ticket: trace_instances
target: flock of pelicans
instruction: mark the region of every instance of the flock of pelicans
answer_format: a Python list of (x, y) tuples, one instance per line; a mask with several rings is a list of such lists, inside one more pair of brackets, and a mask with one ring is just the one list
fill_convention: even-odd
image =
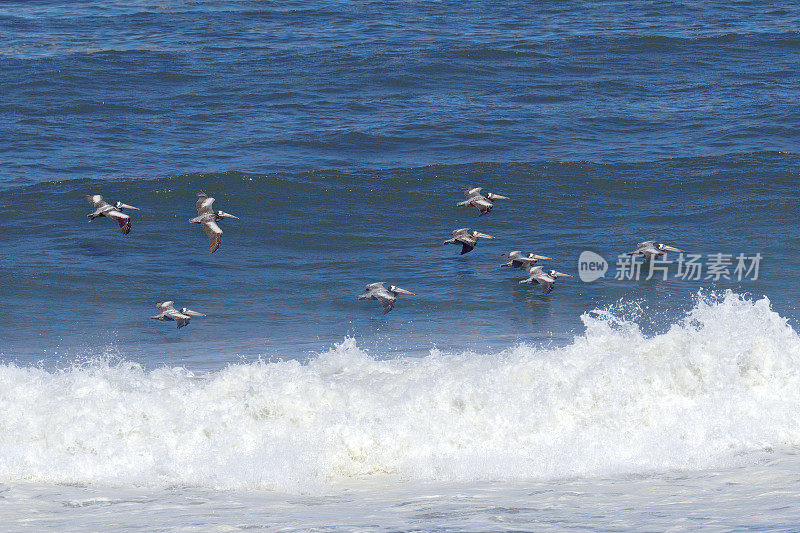
[[(568, 277), (573, 276), (554, 270), (547, 270), (535, 264), (540, 260), (548, 260), (548, 257), (531, 253), (525, 255), (520, 251), (511, 251), (503, 254), (509, 261), (500, 266), (524, 269), (528, 277), (518, 282), (527, 284), (538, 283), (542, 288), (544, 294), (549, 294), (555, 286), (556, 279), (561, 276)], [(227, 217), (237, 219), (239, 218), (220, 210), (214, 211), (212, 205), (215, 199), (199, 191), (196, 206), (198, 217), (190, 218), (188, 222), (200, 224), (208, 237), (210, 253), (214, 253), (220, 246), (223, 231), (216, 222)], [(87, 216), (91, 221), (98, 217), (105, 217), (117, 221), (123, 234), (127, 235), (131, 228), (130, 216), (124, 213), (124, 209), (140, 209), (118, 201), (114, 204), (107, 203), (101, 195), (84, 195), (95, 210)], [(358, 300), (367, 299), (377, 300), (382, 304), (384, 313), (391, 311), (399, 294), (415, 295), (413, 292), (391, 285), (386, 289), (384, 281), (366, 285), (366, 293), (358, 296)], [(188, 324), (192, 316), (207, 316), (187, 308), (175, 309), (173, 300), (155, 304), (160, 313), (149, 318), (164, 321), (175, 321), (179, 329)], [(472, 206), (478, 209), (481, 216), (492, 211), (496, 200), (509, 198), (492, 193), (482, 194), (482, 187), (464, 189), (467, 200), (457, 203), (458, 206)], [(461, 244), (461, 255), (472, 251), (478, 243), (478, 239), (494, 239), (493, 236), (474, 231), (469, 228), (460, 228), (452, 232), (453, 237), (443, 244)], [(669, 251), (684, 252), (677, 248), (652, 241), (646, 241), (638, 244), (637, 249), (627, 254), (651, 261)]]
[[(198, 216), (190, 219), (189, 223), (197, 223), (202, 226), (209, 239), (209, 249), (212, 254), (218, 249), (221, 243), (222, 230), (216, 222), (226, 217), (238, 219), (238, 217), (220, 210), (215, 212), (212, 207), (214, 198), (199, 191), (196, 206)], [(123, 234), (126, 235), (130, 232), (131, 224), (130, 216), (124, 213), (124, 209), (140, 210), (138, 208), (119, 201), (112, 205), (105, 201), (101, 195), (85, 195), (84, 197), (92, 204), (94, 211), (86, 216), (91, 221), (98, 217), (105, 217), (116, 221), (119, 225)], [(149, 318), (164, 321), (175, 321), (178, 329), (185, 326), (189, 323), (192, 316), (207, 316), (201, 313), (185, 308), (175, 309), (173, 300), (156, 303), (160, 313)]]

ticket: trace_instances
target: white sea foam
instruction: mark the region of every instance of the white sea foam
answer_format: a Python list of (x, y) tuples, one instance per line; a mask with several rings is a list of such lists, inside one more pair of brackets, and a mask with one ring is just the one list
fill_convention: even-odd
[(92, 483), (158, 486), (189, 485), (219, 488), (266, 488), (293, 492), (314, 491), (343, 479), (386, 473), (407, 479), (455, 481), (537, 479), (726, 466), (747, 459), (747, 453), (775, 446), (800, 445), (800, 337), (763, 299), (754, 301), (729, 292), (716, 298), (701, 298), (687, 316), (663, 333), (648, 337), (633, 323), (604, 310), (582, 316), (587, 331), (565, 347), (541, 349), (523, 345), (496, 354), (431, 352), (426, 358), (373, 359), (349, 339), (304, 365), (294, 361), (234, 365), (199, 377), (182, 368), (143, 369), (133, 363), (93, 363), (58, 372), (11, 365), (0, 366), (0, 481), (26, 480), (62, 483)]

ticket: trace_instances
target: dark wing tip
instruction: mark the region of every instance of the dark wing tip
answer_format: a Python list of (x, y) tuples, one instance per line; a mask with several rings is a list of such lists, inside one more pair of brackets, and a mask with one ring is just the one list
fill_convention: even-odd
[(221, 236), (217, 235), (213, 235), (209, 237), (209, 247), (210, 253), (214, 253), (219, 247), (221, 243)]
[(466, 254), (467, 253), (471, 251), (474, 247), (466, 244), (462, 243), (462, 251), (461, 249), (460, 255)]

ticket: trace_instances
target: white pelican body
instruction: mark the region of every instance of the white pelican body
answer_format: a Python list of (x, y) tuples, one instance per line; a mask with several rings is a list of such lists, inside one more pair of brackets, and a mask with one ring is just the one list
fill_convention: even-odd
[(540, 266), (530, 266), (526, 268), (529, 278), (518, 282), (521, 284), (529, 284), (535, 282), (541, 285), (544, 294), (549, 294), (553, 289), (555, 284), (556, 278), (560, 276), (573, 277), (569, 275), (553, 270), (546, 271)]
[(468, 228), (460, 228), (452, 232), (453, 238), (447, 240), (442, 244), (461, 244), (462, 246), (461, 255), (469, 252), (475, 247), (479, 238), (495, 239), (493, 236), (474, 231)]
[(396, 299), (398, 294), (405, 294), (414, 295), (414, 293), (392, 285), (388, 289), (384, 287), (385, 282), (379, 282), (366, 285), (366, 293), (358, 296), (358, 300), (368, 299), (372, 299), (380, 301), (383, 307), (383, 314), (387, 313), (393, 309)]
[(503, 264), (500, 266), (515, 268), (526, 268), (534, 264), (541, 259), (552, 259), (548, 257), (530, 253), (524, 256), (521, 251), (512, 251), (501, 254), (509, 259), (509, 262)]
[(192, 316), (207, 316), (205, 315), (186, 308), (181, 308), (180, 310), (176, 310), (173, 305), (174, 301), (157, 302), (156, 306), (161, 312), (160, 314), (152, 316), (149, 318), (164, 321), (176, 321), (178, 329), (187, 326)]
[(465, 194), (467, 200), (457, 203), (458, 206), (465, 206), (470, 205), (477, 208), (481, 216), (489, 212), (493, 209), (493, 202), (497, 199), (509, 199), (507, 197), (491, 193), (487, 193), (485, 196), (481, 194), (482, 187), (478, 187), (476, 188), (465, 188)]
[(669, 251), (678, 252), (685, 252), (683, 250), (651, 240), (638, 243), (637, 249), (632, 252), (627, 252), (626, 255), (632, 255), (636, 257), (642, 257), (647, 261), (651, 261)]
[(124, 209), (140, 210), (137, 208), (119, 201), (112, 205), (105, 201), (101, 195), (85, 195), (84, 197), (92, 204), (95, 210), (86, 216), (91, 221), (98, 217), (106, 217), (115, 221), (119, 224), (123, 235), (127, 235), (130, 231), (131, 227), (130, 217), (121, 211)]
[(221, 243), (221, 237), (223, 232), (216, 222), (226, 217), (238, 219), (237, 217), (222, 211), (214, 211), (212, 205), (215, 199), (202, 192), (198, 192), (198, 199), (196, 206), (199, 215), (189, 220), (190, 223), (197, 223), (201, 224), (209, 239), (209, 249), (212, 254), (218, 249)]

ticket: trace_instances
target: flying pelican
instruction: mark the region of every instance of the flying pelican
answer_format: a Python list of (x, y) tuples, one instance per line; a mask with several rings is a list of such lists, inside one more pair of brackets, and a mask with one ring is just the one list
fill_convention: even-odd
[(542, 266), (531, 266), (526, 267), (529, 277), (529, 278), (518, 282), (521, 284), (529, 284), (533, 282), (537, 282), (542, 286), (543, 294), (549, 294), (553, 289), (555, 284), (556, 278), (560, 276), (571, 277), (573, 276), (553, 270), (545, 271)]
[(523, 255), (521, 251), (512, 251), (501, 254), (508, 258), (510, 262), (500, 265), (505, 267), (522, 268), (535, 264), (538, 260), (545, 259), (552, 259), (549, 257), (543, 256), (531, 253), (527, 254), (527, 256)]
[(461, 244), (462, 248), (461, 253), (462, 255), (471, 251), (476, 245), (479, 237), (480, 238), (494, 239), (495, 237), (465, 228), (461, 228), (453, 231), (453, 238), (447, 240), (442, 244)]
[(131, 227), (130, 217), (122, 212), (123, 209), (129, 209), (138, 210), (140, 209), (119, 201), (112, 205), (105, 201), (101, 195), (84, 195), (83, 197), (89, 201), (93, 206), (95, 211), (86, 216), (91, 221), (98, 217), (106, 217), (116, 221), (119, 225), (123, 235), (127, 235), (130, 231)]
[(465, 194), (467, 200), (457, 203), (457, 206), (464, 206), (471, 205), (475, 207), (479, 210), (481, 216), (489, 212), (493, 209), (493, 202), (497, 199), (509, 199), (507, 197), (491, 193), (487, 193), (485, 196), (481, 194), (482, 187), (475, 188), (465, 188)]
[(207, 316), (204, 314), (193, 311), (186, 308), (182, 308), (178, 311), (173, 307), (174, 301), (157, 302), (156, 307), (161, 311), (159, 315), (152, 316), (149, 318), (164, 321), (176, 321), (178, 329), (188, 325), (192, 316)]
[(405, 294), (414, 295), (414, 293), (397, 287), (392, 284), (387, 290), (384, 286), (384, 282), (378, 282), (366, 285), (366, 293), (358, 296), (358, 300), (367, 299), (374, 299), (380, 301), (383, 306), (383, 314), (387, 313), (393, 309), (396, 299), (398, 294)]
[(196, 204), (198, 216), (189, 220), (190, 223), (200, 223), (209, 239), (209, 249), (212, 254), (218, 249), (221, 243), (221, 237), (223, 232), (216, 222), (221, 219), (227, 217), (238, 219), (237, 217), (222, 211), (213, 211), (212, 206), (215, 199), (206, 195), (204, 192), (197, 192), (198, 200)]
[(681, 252), (685, 251), (668, 245), (657, 243), (653, 240), (638, 243), (636, 251), (631, 252), (627, 252), (626, 255), (632, 255), (638, 257), (643, 257), (646, 261), (650, 261), (664, 254), (668, 251)]

